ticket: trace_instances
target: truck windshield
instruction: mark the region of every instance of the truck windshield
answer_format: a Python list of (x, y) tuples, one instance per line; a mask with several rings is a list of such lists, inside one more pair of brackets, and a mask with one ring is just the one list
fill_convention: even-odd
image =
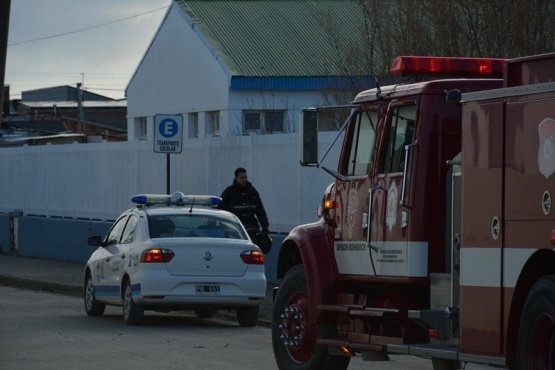
[(366, 175), (370, 172), (370, 167), (374, 150), (375, 133), (378, 115), (376, 111), (360, 111), (353, 117), (347, 134), (349, 138), (346, 160), (342, 167), (341, 174), (348, 176), (359, 176)]

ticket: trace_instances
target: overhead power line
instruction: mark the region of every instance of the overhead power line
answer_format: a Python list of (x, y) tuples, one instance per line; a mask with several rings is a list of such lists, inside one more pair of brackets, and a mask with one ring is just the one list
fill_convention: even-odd
[(8, 47), (13, 46), (30, 43), (44, 40), (63, 36), (77, 33), (101, 27), (124, 21), (158, 11), (163, 9), (167, 9), (167, 7), (162, 7), (146, 12), (125, 18), (109, 22), (102, 24), (81, 29), (64, 33), (53, 35), (48, 36), (34, 39), (20, 42), (8, 44)]

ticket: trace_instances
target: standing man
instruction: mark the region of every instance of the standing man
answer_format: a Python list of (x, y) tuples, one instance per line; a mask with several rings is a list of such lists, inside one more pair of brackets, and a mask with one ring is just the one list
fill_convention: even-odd
[[(240, 167), (235, 170), (233, 184), (227, 187), (223, 192), (221, 196), (223, 202), (220, 207), (235, 214), (243, 224), (253, 242), (259, 246), (263, 253), (269, 253), (271, 246), (271, 239), (269, 236), (269, 224), (266, 212), (258, 192), (247, 179), (247, 173), (246, 169)], [(260, 227), (262, 227), (262, 233), (260, 233)]]

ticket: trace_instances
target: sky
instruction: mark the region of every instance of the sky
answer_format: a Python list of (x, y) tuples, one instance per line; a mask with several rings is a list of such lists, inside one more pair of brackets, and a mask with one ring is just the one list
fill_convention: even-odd
[(151, 42), (172, 0), (11, 0), (11, 6), (5, 76), (5, 84), (10, 86), (10, 99), (21, 99), (21, 91), (66, 85), (74, 86), (78, 83), (82, 83), (83, 89), (98, 94), (117, 99), (125, 98), (125, 88)]

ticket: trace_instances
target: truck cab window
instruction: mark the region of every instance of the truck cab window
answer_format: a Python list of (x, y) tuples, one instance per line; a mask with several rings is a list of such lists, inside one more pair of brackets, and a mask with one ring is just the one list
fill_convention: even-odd
[(404, 147), (412, 142), (414, 130), (416, 114), (416, 106), (411, 105), (409, 106), (401, 106), (393, 108), (389, 120), (389, 126), (386, 145), (380, 168), (380, 173), (389, 173), (402, 172), (404, 167), (405, 155)]
[(352, 118), (353, 120), (350, 131), (350, 142), (347, 159), (348, 163), (344, 163), (342, 173), (347, 176), (360, 176), (369, 174), (373, 152), (375, 137), (375, 132), (377, 120), (377, 115), (376, 111), (361, 111)]

